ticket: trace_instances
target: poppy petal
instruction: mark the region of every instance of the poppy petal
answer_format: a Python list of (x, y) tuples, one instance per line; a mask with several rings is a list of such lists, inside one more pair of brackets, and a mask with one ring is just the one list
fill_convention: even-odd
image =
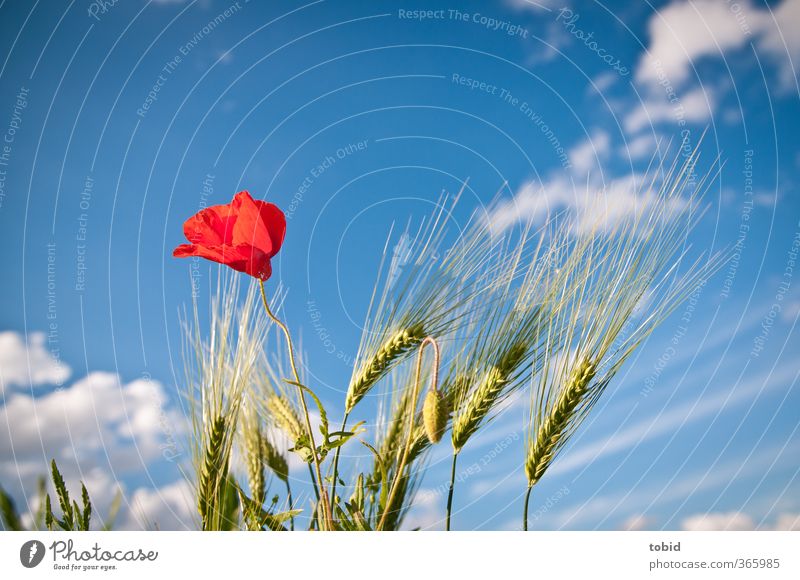
[(274, 204), (258, 200), (255, 202), (258, 206), (261, 219), (267, 229), (271, 243), (271, 249), (270, 256), (277, 254), (281, 247), (285, 237), (286, 229), (286, 219), (284, 213)]

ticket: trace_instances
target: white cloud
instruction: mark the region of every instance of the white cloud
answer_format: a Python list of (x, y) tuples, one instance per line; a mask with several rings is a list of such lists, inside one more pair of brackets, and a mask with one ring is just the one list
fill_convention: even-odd
[(653, 529), (655, 522), (654, 518), (643, 515), (633, 515), (624, 521), (621, 526), (622, 529), (628, 531), (640, 531)]
[(71, 493), (79, 497), (79, 481), (84, 481), (94, 504), (101, 514), (108, 508), (117, 489), (125, 487), (116, 479), (132, 472), (145, 476), (157, 462), (175, 458), (182, 452), (176, 442), (186, 428), (182, 416), (169, 406), (164, 388), (156, 381), (139, 379), (123, 385), (114, 373), (94, 372), (72, 384), (38, 397), (16, 392), (6, 396), (5, 405), (0, 408), (0, 479), (8, 491), (18, 500), (21, 511), (30, 511), (34, 506), (24, 505), (25, 497), (30, 501), (38, 477), (49, 473), (49, 460), (55, 458)]
[(800, 514), (786, 513), (779, 514), (773, 524), (759, 524), (750, 516), (741, 512), (731, 511), (733, 512), (699, 514), (690, 516), (682, 520), (681, 529), (689, 531), (743, 531), (758, 530), (795, 531), (800, 530)]
[(647, 97), (641, 105), (633, 108), (623, 119), (623, 126), (628, 133), (633, 134), (644, 128), (659, 124), (670, 123), (674, 124), (683, 121), (694, 123), (701, 123), (710, 119), (715, 106), (716, 99), (710, 88), (706, 86), (697, 88), (687, 92), (681, 97), (677, 97), (671, 102), (666, 95), (655, 90)]
[(779, 515), (773, 527), (774, 530), (781, 531), (800, 531), (800, 513), (785, 513)]
[(120, 529), (192, 530), (197, 529), (196, 516), (194, 509), (194, 494), (188, 482), (184, 480), (180, 480), (157, 489), (137, 489), (130, 498), (130, 508), (125, 519), (120, 522)]
[(658, 144), (653, 134), (649, 133), (645, 133), (626, 142), (619, 150), (620, 154), (624, 157), (628, 157), (633, 160), (637, 160), (652, 157), (656, 152)]
[(419, 489), (415, 495), (413, 504), (405, 518), (403, 524), (403, 529), (438, 530), (444, 530), (444, 514), (442, 510), (442, 495), (433, 489)]
[(770, 22), (758, 39), (758, 47), (773, 59), (779, 67), (779, 74), (780, 88), (787, 90), (797, 87), (797, 78), (795, 68), (792, 59), (800, 58), (800, 36), (796, 32), (797, 24), (800, 20), (800, 0), (785, 0), (774, 10), (775, 24)]
[(800, 40), (794, 32), (800, 13), (800, 0), (785, 0), (775, 8), (772, 14), (766, 9), (757, 9), (747, 0), (735, 2), (721, 2), (717, 0), (699, 0), (689, 1), (675, 0), (652, 16), (648, 24), (649, 45), (647, 50), (641, 57), (636, 70), (636, 80), (642, 83), (658, 83), (664, 76), (671, 84), (680, 85), (690, 78), (693, 66), (704, 57), (725, 58), (726, 52), (746, 47), (749, 42), (754, 42), (758, 49), (779, 67), (779, 76), (784, 86), (790, 86), (796, 83), (790, 58), (800, 56)]
[[(615, 179), (606, 184), (593, 182), (586, 185), (577, 185), (567, 177), (557, 176), (541, 185), (531, 181), (522, 186), (511, 199), (499, 203), (489, 215), (488, 222), (494, 231), (502, 231), (520, 222), (540, 223), (560, 210), (566, 210), (573, 221), (575, 233), (585, 233), (595, 229), (608, 230), (629, 219), (641, 214), (657, 202), (657, 194), (648, 190), (641, 192), (643, 177), (635, 174)], [(685, 209), (685, 203), (676, 197), (667, 208), (677, 215)]]
[(518, 10), (531, 10), (537, 12), (545, 12), (549, 11), (554, 7), (560, 3), (555, 0), (507, 0), (506, 4)]
[(165, 411), (166, 395), (159, 382), (141, 379), (122, 385), (117, 375), (112, 373), (94, 372), (69, 386), (37, 398), (22, 394), (13, 394), (6, 399), (6, 405), (0, 408), (0, 431), (11, 435), (0, 439), (0, 457), (5, 461), (16, 457), (17, 468), (26, 471), (30, 462), (39, 465), (51, 457), (67, 459), (102, 456), (107, 458), (116, 469), (132, 469), (159, 456), (164, 435), (182, 430), (182, 421), (174, 411)]
[(760, 478), (767, 472), (786, 464), (798, 453), (798, 445), (788, 446), (781, 444), (772, 447), (760, 448), (749, 457), (736, 457), (726, 462), (715, 463), (713, 467), (703, 468), (691, 473), (681, 475), (667, 485), (662, 482), (646, 487), (640, 485), (630, 490), (595, 496), (584, 502), (547, 515), (550, 526), (558, 529), (580, 526), (579, 522), (596, 522), (619, 516), (626, 517), (650, 512), (655, 505), (684, 500), (688, 497), (700, 497), (704, 491), (728, 486), (734, 480), (741, 482), (751, 477)]
[(619, 75), (609, 71), (604, 71), (595, 77), (587, 89), (587, 92), (591, 93), (595, 91), (601, 94), (607, 91), (619, 79)]
[(584, 140), (569, 150), (569, 155), (570, 161), (575, 169), (580, 174), (585, 174), (596, 168), (600, 161), (607, 159), (610, 152), (610, 135), (605, 131), (600, 129), (596, 129)]
[(0, 394), (6, 393), (7, 388), (13, 385), (24, 386), (32, 386), (48, 384), (60, 384), (69, 378), (71, 371), (69, 367), (55, 358), (46, 346), (46, 335), (41, 332), (34, 332), (29, 334), (26, 342), (23, 336), (13, 331), (0, 332)]
[(755, 523), (751, 517), (745, 514), (738, 512), (729, 512), (727, 513), (705, 514), (695, 515), (684, 519), (681, 523), (681, 529), (689, 531), (743, 531), (755, 529)]

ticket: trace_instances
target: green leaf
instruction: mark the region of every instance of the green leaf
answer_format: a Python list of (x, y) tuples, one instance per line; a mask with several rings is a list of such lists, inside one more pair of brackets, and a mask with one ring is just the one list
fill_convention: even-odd
[(74, 529), (74, 516), (72, 512), (72, 507), (69, 495), (65, 483), (61, 474), (57, 467), (54, 458), (51, 463), (52, 480), (59, 499), (59, 503), (63, 513), (63, 521), (60, 523), (62, 528), (68, 531)]
[(34, 525), (37, 530), (45, 529), (45, 497), (47, 493), (46, 488), (46, 478), (43, 476), (39, 476), (37, 480), (38, 497), (39, 499), (37, 510), (34, 516)]
[(361, 440), (361, 443), (367, 447), (374, 455), (377, 461), (377, 465), (379, 469), (381, 479), (379, 483), (380, 487), (379, 511), (383, 512), (388, 498), (388, 473), (387, 473), (384, 461), (379, 452), (375, 448), (365, 441)]
[(82, 518), (82, 528), (84, 531), (88, 531), (90, 526), (90, 521), (91, 517), (92, 507), (88, 492), (83, 482), (81, 482), (82, 494), (83, 509)]
[(240, 505), (239, 500), (238, 487), (232, 475), (228, 474), (222, 482), (220, 493), (221, 527), (221, 531), (230, 531), (238, 528), (239, 519), (238, 515)]
[(365, 498), (364, 477), (362, 473), (358, 474), (354, 491), (350, 499), (350, 503), (354, 508), (356, 510), (363, 511)]
[(55, 521), (52, 511), (50, 495), (46, 493), (45, 500), (45, 525), (48, 530), (52, 531)]
[(23, 527), (12, 498), (0, 487), (0, 512), (4, 525), (6, 531), (23, 531)]
[(109, 513), (102, 527), (102, 531), (110, 531), (113, 527), (121, 505), (122, 495), (122, 491), (118, 488), (111, 505), (109, 509)]
[(329, 429), (329, 424), (327, 414), (320, 400), (312, 390), (298, 382), (292, 381), (287, 379), (283, 379), (286, 383), (296, 386), (310, 395), (319, 409), (320, 415), (320, 426), (319, 428), (322, 434), (327, 438)]

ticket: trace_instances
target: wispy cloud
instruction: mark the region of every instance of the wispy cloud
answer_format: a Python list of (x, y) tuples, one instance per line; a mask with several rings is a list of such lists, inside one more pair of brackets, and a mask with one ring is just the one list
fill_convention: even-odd
[(778, 373), (763, 375), (744, 384), (710, 394), (703, 394), (702, 398), (684, 403), (659, 414), (640, 421), (593, 444), (582, 446), (579, 450), (571, 451), (554, 464), (550, 471), (551, 475), (561, 474), (582, 468), (601, 458), (628, 450), (642, 444), (646, 441), (673, 432), (690, 424), (731, 408), (735, 405), (751, 401), (756, 397), (781, 388), (785, 389), (795, 378), (797, 371), (792, 365), (786, 365)]
[(786, 465), (786, 459), (794, 456), (800, 449), (797, 444), (779, 444), (762, 448), (744, 464), (740, 457), (716, 465), (713, 470), (702, 469), (686, 474), (682, 474), (668, 485), (663, 482), (656, 485), (640, 486), (632, 490), (603, 495), (594, 496), (586, 501), (549, 515), (547, 523), (552, 527), (561, 528), (580, 526), (581, 523), (603, 521), (617, 517), (628, 518), (644, 513), (648, 513), (657, 505), (694, 496), (704, 491), (726, 486), (735, 478), (741, 481), (751, 477), (763, 475), (767, 470), (774, 469), (776, 464)]

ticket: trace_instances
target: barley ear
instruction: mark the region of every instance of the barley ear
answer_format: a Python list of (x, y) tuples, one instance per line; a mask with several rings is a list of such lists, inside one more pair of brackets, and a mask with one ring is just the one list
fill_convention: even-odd
[(346, 397), (345, 410), (349, 414), (358, 402), (363, 398), (370, 389), (400, 357), (416, 348), (426, 336), (422, 324), (417, 323), (394, 333), (390, 338), (385, 341), (372, 358), (361, 367), (349, 387)]
[(588, 359), (583, 359), (572, 371), (565, 387), (559, 394), (555, 404), (547, 417), (543, 420), (529, 446), (525, 467), (529, 488), (539, 481), (554, 458), (563, 435), (568, 429), (577, 411), (579, 405), (588, 391), (590, 384), (596, 373), (596, 365)]
[(288, 480), (288, 463), (285, 457), (268, 438), (264, 437), (262, 440), (262, 447), (265, 461), (267, 465), (282, 482), (286, 483)]
[(284, 432), (292, 442), (296, 442), (299, 438), (305, 434), (305, 428), (302, 426), (300, 418), (291, 401), (285, 395), (272, 394), (268, 399), (266, 405), (274, 421)]
[(219, 491), (221, 487), (221, 482), (224, 478), (222, 471), (222, 453), (226, 427), (225, 417), (220, 416), (213, 421), (208, 435), (204, 457), (199, 478), (198, 493), (198, 510), (203, 520), (204, 528), (206, 526), (210, 512), (214, 509)]
[(264, 456), (262, 444), (262, 434), (256, 418), (250, 418), (245, 423), (245, 428), (244, 439), (246, 454), (246, 463), (249, 487), (252, 499), (259, 507), (263, 504), (265, 497)]
[(527, 346), (523, 344), (516, 344), (506, 351), (495, 366), (491, 367), (482, 378), (477, 388), (473, 390), (454, 419), (452, 431), (452, 439), (453, 447), (456, 453), (460, 451), (472, 435), (476, 432), (495, 404), (501, 397), (506, 386), (512, 379), (515, 370), (523, 359), (527, 351)]

